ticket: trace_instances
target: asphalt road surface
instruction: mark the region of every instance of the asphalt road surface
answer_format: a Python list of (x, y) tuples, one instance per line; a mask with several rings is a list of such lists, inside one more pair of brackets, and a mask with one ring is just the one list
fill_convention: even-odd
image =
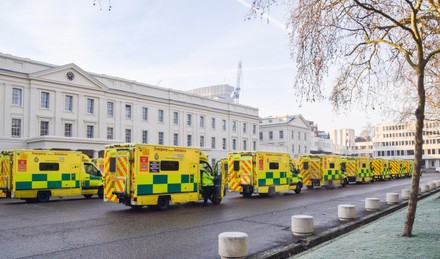
[[(299, 195), (292, 193), (263, 198), (255, 195), (250, 198), (243, 198), (238, 194), (228, 193), (220, 205), (202, 206), (202, 202), (171, 205), (167, 211), (158, 211), (148, 208), (137, 211), (123, 205), (112, 203), (106, 203), (96, 198), (88, 200), (81, 197), (60, 199), (52, 198), (48, 203), (27, 203), (21, 200), (7, 199), (0, 199), (0, 258), (19, 258), (23, 257), (44, 258), (91, 258), (218, 258), (218, 235), (223, 232), (232, 231), (246, 232), (249, 236), (249, 255), (255, 254), (280, 245), (296, 241), (290, 230), (292, 216), (299, 214), (314, 216), (315, 232), (319, 232), (341, 225), (337, 218), (337, 205), (342, 204), (352, 204), (356, 206), (358, 218), (369, 213), (364, 210), (364, 198), (381, 198), (382, 208), (386, 207), (385, 196), (387, 192), (396, 192), (400, 194), (402, 189), (409, 188), (410, 178), (356, 185), (350, 185), (344, 188), (304, 190)], [(434, 179), (440, 179), (440, 173), (425, 173), (421, 179), (421, 184), (425, 184)]]

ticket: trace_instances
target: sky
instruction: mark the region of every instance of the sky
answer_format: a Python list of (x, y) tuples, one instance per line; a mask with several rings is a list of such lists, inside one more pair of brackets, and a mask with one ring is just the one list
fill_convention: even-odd
[[(241, 95), (238, 103), (258, 108), (260, 117), (302, 114), (304, 118), (315, 122), (321, 130), (328, 131), (334, 129), (355, 128), (357, 136), (368, 123), (375, 124), (385, 120), (380, 114), (354, 107), (352, 111), (335, 113), (329, 102), (299, 103), (295, 96), (293, 85), (296, 73), (295, 58), (291, 53), (286, 25), (288, 10), (287, 6), (278, 6), (272, 10), (269, 17), (247, 20), (246, 16), (249, 10), (251, 0), (105, 0), (98, 1), (87, 0), (1, 0), (0, 5), (0, 52), (60, 66), (70, 63), (74, 63), (86, 71), (123, 78), (140, 82), (183, 91), (206, 86), (222, 84), (237, 85), (238, 62), (242, 61)], [(326, 84), (331, 85), (332, 80), (328, 79)]]

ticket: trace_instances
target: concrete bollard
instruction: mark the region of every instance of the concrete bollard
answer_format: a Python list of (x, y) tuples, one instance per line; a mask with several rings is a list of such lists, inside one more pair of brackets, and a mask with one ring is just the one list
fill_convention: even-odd
[(305, 215), (293, 215), (291, 219), (291, 230), (294, 236), (305, 236), (312, 235), (314, 231), (314, 220), (313, 216)]
[(402, 199), (409, 199), (411, 194), (411, 189), (402, 189)]
[(248, 254), (248, 234), (241, 232), (224, 232), (219, 234), (218, 238), (219, 242), (218, 253), (221, 258), (245, 258)]
[(387, 204), (395, 204), (399, 203), (400, 200), (399, 195), (398, 193), (387, 193), (386, 196), (386, 200)]
[(436, 180), (435, 183), (436, 181), (436, 186), (437, 188), (440, 187), (440, 180)]
[(430, 186), (426, 184), (425, 184), (421, 186), (421, 191), (422, 193), (427, 192), (430, 190)]
[(368, 211), (376, 211), (380, 210), (381, 203), (379, 198), (366, 198), (365, 201), (365, 209)]
[(356, 210), (355, 205), (338, 205), (338, 216), (339, 220), (344, 221), (352, 220), (355, 219), (356, 215)]
[(436, 189), (437, 185), (436, 186), (436, 182), (432, 181), (430, 181), (429, 184), (431, 190), (432, 190)]

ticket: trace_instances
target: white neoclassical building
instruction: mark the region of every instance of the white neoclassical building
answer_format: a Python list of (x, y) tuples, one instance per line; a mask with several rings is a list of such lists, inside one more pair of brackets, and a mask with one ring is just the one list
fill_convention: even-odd
[(92, 157), (100, 156), (106, 144), (130, 142), (201, 147), (212, 161), (225, 156), (229, 151), (258, 149), (259, 109), (222, 100), (208, 98), (192, 93), (164, 88), (115, 77), (85, 71), (75, 64), (58, 66), (28, 59), (0, 53), (0, 150), (5, 150), (21, 148), (28, 149), (57, 149), (80, 150)]
[(310, 129), (310, 123), (304, 119), (302, 115), (298, 114), (299, 115), (273, 116), (266, 117), (260, 119), (260, 134), (259, 132), (260, 147), (262, 150), (283, 152), (289, 153), (292, 157), (296, 157), (301, 154), (305, 154), (310, 153), (312, 132)]

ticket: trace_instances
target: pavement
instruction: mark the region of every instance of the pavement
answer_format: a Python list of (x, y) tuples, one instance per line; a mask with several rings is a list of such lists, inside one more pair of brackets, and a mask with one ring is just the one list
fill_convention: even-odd
[(389, 207), (385, 209), (354, 220), (340, 226), (309, 237), (304, 237), (298, 242), (272, 249), (250, 257), (251, 259), (270, 258), (328, 259), (337, 258), (358, 259), (368, 258), (372, 259), (379, 258), (409, 258), (440, 259), (440, 186), (432, 190), (421, 194), (418, 201), (415, 221), (413, 225), (413, 237), (403, 237), (399, 235), (402, 231), (406, 216), (408, 200), (403, 200), (398, 204)]

